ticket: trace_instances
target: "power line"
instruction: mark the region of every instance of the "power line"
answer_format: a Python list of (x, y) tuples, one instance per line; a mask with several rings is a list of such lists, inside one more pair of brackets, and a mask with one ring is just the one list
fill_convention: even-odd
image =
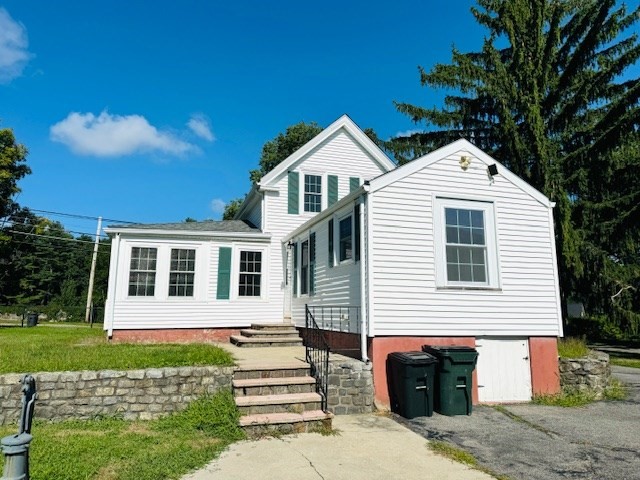
[[(90, 216), (73, 214), (44, 210), (29, 208), (31, 211), (66, 217), (86, 219), (93, 220), (97, 221), (99, 217)], [(138, 222), (119, 220), (115, 219), (103, 218), (104, 221), (131, 224), (140, 223)]]
[(89, 244), (93, 245), (95, 241), (90, 241), (80, 240), (75, 238), (71, 238), (59, 237), (49, 235), (39, 234), (23, 232), (12, 230), (8, 230), (9, 233), (38, 237), (43, 238), (47, 238), (57, 240), (68, 241)]
[[(11, 244), (18, 245), (26, 245), (35, 248), (52, 248), (52, 245), (39, 244), (26, 241), (19, 241), (15, 239), (11, 239)], [(75, 252), (82, 252), (82, 249), (84, 249), (84, 253), (89, 253), (91, 252), (90, 248), (86, 245), (78, 244), (73, 245), (68, 245), (69, 248), (75, 249)], [(32, 252), (18, 249), (16, 251), (21, 254), (31, 254), (36, 252)], [(110, 254), (110, 251), (102, 250), (98, 252), (101, 254)], [(100, 244), (101, 247), (105, 247), (106, 249), (110, 249), (110, 245), (106, 244)], [(38, 252), (41, 253), (46, 253), (44, 252)]]

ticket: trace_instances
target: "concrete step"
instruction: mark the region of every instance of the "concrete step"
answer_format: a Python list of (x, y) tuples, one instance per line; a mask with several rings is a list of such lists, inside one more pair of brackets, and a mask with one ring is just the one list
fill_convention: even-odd
[(295, 326), (291, 324), (279, 323), (266, 324), (262, 324), (252, 323), (249, 329), (256, 330), (262, 330), (266, 331), (271, 330), (276, 330), (295, 329)]
[(266, 364), (264, 363), (257, 363), (253, 364), (245, 363), (236, 368), (233, 376), (234, 380), (257, 379), (292, 377), (305, 377), (310, 375), (310, 367), (307, 363), (300, 361), (293, 361), (291, 362)]
[(248, 337), (240, 335), (235, 335), (230, 337), (231, 343), (239, 347), (263, 347), (286, 346), (302, 346), (302, 339), (298, 336), (293, 336), (270, 338)]
[(234, 392), (234, 396), (239, 397), (245, 396), (266, 395), (293, 393), (308, 393), (314, 391), (316, 382), (314, 378), (310, 376), (302, 376), (298, 377), (267, 378), (247, 379), (242, 380), (234, 379), (232, 383)]
[(239, 423), (249, 437), (256, 437), (271, 434), (281, 434), (300, 433), (318, 431), (331, 431), (333, 414), (324, 412), (321, 410), (313, 410), (300, 413), (283, 413), (261, 414), (248, 415), (240, 418)]
[(298, 331), (294, 328), (289, 329), (269, 329), (265, 330), (259, 329), (242, 329), (240, 332), (241, 336), (249, 337), (254, 338), (272, 338), (281, 336), (288, 337), (299, 337)]
[(242, 416), (260, 414), (283, 413), (300, 413), (321, 409), (321, 396), (314, 392), (312, 393), (278, 394), (270, 395), (261, 395), (237, 397), (235, 399), (236, 404)]

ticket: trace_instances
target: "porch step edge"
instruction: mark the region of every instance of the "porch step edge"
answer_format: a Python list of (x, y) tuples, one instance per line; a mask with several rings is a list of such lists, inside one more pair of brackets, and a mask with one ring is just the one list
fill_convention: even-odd
[(235, 402), (238, 407), (260, 406), (267, 405), (275, 405), (296, 404), (317, 402), (321, 402), (321, 396), (314, 392), (309, 393), (281, 394), (247, 396), (241, 397), (235, 397)]
[(283, 413), (261, 414), (256, 414), (244, 416), (239, 419), (239, 424), (241, 427), (245, 427), (257, 425), (269, 425), (293, 423), (303, 422), (307, 422), (332, 419), (335, 416), (331, 413), (326, 413), (321, 410), (314, 410), (300, 413)]
[(300, 385), (311, 384), (315, 384), (316, 380), (310, 376), (302, 376), (300, 377), (288, 377), (270, 378), (248, 379), (234, 379), (232, 382), (233, 387), (238, 388), (244, 388), (264, 386)]

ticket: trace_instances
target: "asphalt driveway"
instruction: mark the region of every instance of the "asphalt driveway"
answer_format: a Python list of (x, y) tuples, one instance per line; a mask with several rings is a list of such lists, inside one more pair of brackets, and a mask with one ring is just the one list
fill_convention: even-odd
[(475, 407), (472, 416), (447, 417), (434, 413), (433, 417), (421, 417), (411, 420), (396, 417), (399, 421), (426, 438), (449, 441), (474, 455), (480, 463), (494, 471), (515, 480), (593, 479), (640, 480), (640, 369), (613, 367), (614, 375), (631, 386), (628, 400), (617, 402), (597, 402), (582, 408), (549, 407), (529, 404), (504, 406), (497, 408), (486, 406)]

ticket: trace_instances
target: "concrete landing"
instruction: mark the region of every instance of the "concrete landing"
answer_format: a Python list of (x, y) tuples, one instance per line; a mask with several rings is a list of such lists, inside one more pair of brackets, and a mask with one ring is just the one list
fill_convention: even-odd
[(245, 441), (234, 444), (216, 460), (195, 473), (185, 476), (182, 480), (211, 480), (215, 479), (236, 480), (276, 479), (285, 480), (316, 480), (321, 479), (344, 480), (490, 480), (492, 477), (437, 455), (429, 450), (425, 439), (387, 417), (370, 414), (371, 415), (337, 416), (333, 421), (337, 434), (324, 436), (314, 432), (276, 438), (266, 438), (255, 441)]

